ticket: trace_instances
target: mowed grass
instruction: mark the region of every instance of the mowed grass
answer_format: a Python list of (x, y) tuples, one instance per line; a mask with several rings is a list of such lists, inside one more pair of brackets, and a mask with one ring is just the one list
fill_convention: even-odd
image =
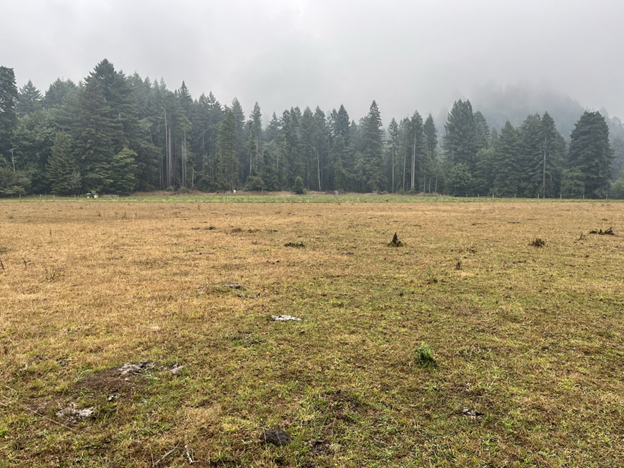
[[(0, 375), (0, 466), (180, 467), (188, 465), (221, 467), (328, 466), (362, 467), (461, 466), (618, 467), (624, 463), (624, 205), (613, 203), (440, 203), (292, 204), (118, 203), (0, 203)], [(114, 369), (128, 362), (152, 361), (155, 366), (124, 381)], [(261, 439), (263, 429), (283, 429), (293, 438), (287, 446), (266, 445)], [(78, 409), (94, 407), (94, 416), (77, 422), (55, 414), (72, 402)], [(617, 236), (589, 235), (588, 231), (612, 227)], [(302, 321), (274, 322), (270, 315), (298, 316)], [(388, 247), (395, 231), (404, 247)], [(541, 249), (530, 245), (538, 237), (547, 243)], [(185, 366), (176, 376), (169, 371), (175, 364)]]

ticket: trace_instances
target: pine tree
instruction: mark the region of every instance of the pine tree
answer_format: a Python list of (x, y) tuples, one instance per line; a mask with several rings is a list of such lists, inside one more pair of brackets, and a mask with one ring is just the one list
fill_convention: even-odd
[(554, 199), (560, 192), (560, 185), (566, 150), (566, 144), (564, 139), (557, 129), (554, 120), (547, 111), (541, 119), (541, 133), (543, 140), (543, 145), (542, 150), (544, 158), (541, 162), (540, 168), (541, 176), (540, 189), (542, 198), (550, 197)]
[(521, 171), (518, 163), (521, 152), (521, 142), (517, 131), (508, 120), (505, 126), (501, 131), (499, 142), (494, 154), (492, 164), (494, 171), (494, 180), (493, 193), (499, 196), (508, 197), (512, 197), (516, 195), (520, 186)]
[(477, 139), (477, 129), (470, 101), (464, 101), (460, 100), (455, 102), (451, 111), (448, 116), (447, 122), (445, 126), (446, 132), (443, 139), (444, 143), (444, 149), (447, 162), (452, 166), (458, 164), (464, 164), (470, 173), (474, 169), (476, 156), (479, 146)]
[(5, 67), (0, 67), (0, 159), (3, 155), (7, 165), (14, 167), (13, 155), (11, 154), (13, 133), (18, 124), (18, 120), (16, 112), (16, 107), (18, 96), (18, 92), (15, 80), (15, 75), (13, 69)]
[(64, 132), (59, 132), (56, 136), (47, 167), (48, 171), (48, 175), (51, 183), (51, 190), (53, 194), (62, 195), (71, 195), (79, 192), (82, 182), (78, 163), (73, 155), (72, 140), (71, 136)]
[(474, 118), (476, 130), (476, 143), (477, 149), (482, 149), (490, 147), (490, 130), (486, 120), (483, 114), (479, 111), (474, 113)]
[(115, 152), (119, 152), (123, 148), (133, 144), (138, 138), (139, 129), (136, 104), (132, 101), (132, 92), (123, 74), (116, 71), (113, 64), (104, 58), (94, 69), (90, 74), (89, 77), (98, 81), (100, 85), (106, 104), (109, 108), (109, 119), (113, 126), (114, 131), (112, 138)]
[[(430, 167), (427, 155), (426, 137), (425, 137), (422, 118), (416, 110), (411, 120), (411, 166), (410, 173), (411, 177), (410, 192), (417, 192), (421, 186), (423, 186), (423, 192), (425, 191), (424, 184), (428, 175), (427, 171)], [(423, 181), (423, 185), (419, 184), (419, 173)]]
[(70, 80), (62, 81), (61, 79), (57, 79), (54, 83), (51, 84), (46, 92), (42, 102), (43, 107), (47, 109), (58, 108), (62, 106), (67, 96), (77, 92), (78, 89), (75, 83)]
[(609, 129), (603, 116), (598, 112), (585, 112), (580, 118), (571, 134), (571, 139), (568, 160), (568, 169), (578, 168), (583, 175), (585, 195), (592, 198), (603, 198), (609, 189), (610, 168), (613, 158), (613, 152), (609, 143)]
[(23, 170), (31, 181), (31, 190), (35, 193), (51, 192), (46, 167), (55, 138), (54, 122), (51, 113), (43, 109), (39, 109), (20, 118), (16, 129), (13, 135), (14, 155), (17, 170)]
[(220, 125), (218, 140), (218, 175), (217, 182), (220, 187), (225, 190), (235, 190), (238, 174), (238, 162), (236, 156), (237, 135), (236, 130), (237, 121), (232, 111), (228, 109), (225, 114), (225, 118)]
[(385, 176), (383, 166), (383, 146), (382, 137), (383, 133), (381, 117), (376, 102), (373, 101), (364, 123), (362, 139), (363, 147), (363, 158), (365, 182), (368, 188), (373, 191), (380, 191), (386, 184)]
[(393, 117), (388, 127), (388, 132), (390, 136), (391, 142), (391, 175), (390, 192), (394, 194), (396, 187), (395, 180), (396, 158), (398, 148), (399, 144), (399, 127), (395, 119)]
[(309, 188), (315, 186), (314, 179), (316, 179), (317, 153), (317, 135), (318, 131), (313, 113), (309, 107), (306, 107), (301, 118), (301, 146), (304, 168), (304, 185)]
[(429, 114), (424, 124), (423, 131), (425, 135), (426, 139), (426, 143), (427, 151), (431, 160), (436, 160), (436, 153), (438, 142), (438, 136), (437, 129), (434, 122), (433, 118), (431, 114)]
[(248, 137), (245, 125), (245, 115), (242, 107), (237, 98), (234, 98), (230, 109), (235, 119), (236, 139), (236, 157), (238, 162), (239, 174), (240, 180), (245, 180), (248, 175), (249, 167), (250, 167), (247, 146)]
[(135, 184), (135, 174), (137, 167), (135, 161), (136, 153), (127, 147), (113, 157), (111, 164), (111, 181), (110, 189), (113, 193), (121, 195), (128, 195), (134, 190)]
[(115, 154), (113, 140), (118, 130), (118, 125), (110, 117), (110, 108), (107, 104), (99, 81), (92, 77), (88, 77), (80, 94), (78, 105), (79, 118), (75, 132), (76, 151), (79, 156), (84, 190), (108, 191), (111, 183), (111, 165), (112, 159)]
[(33, 112), (41, 108), (41, 103), (42, 97), (41, 93), (33, 84), (29, 79), (28, 83), (21, 88), (18, 93), (18, 97), (16, 109), (18, 116), (24, 116)]

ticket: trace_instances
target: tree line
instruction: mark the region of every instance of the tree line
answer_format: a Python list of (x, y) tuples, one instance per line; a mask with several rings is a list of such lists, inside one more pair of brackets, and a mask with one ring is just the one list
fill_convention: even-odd
[[(257, 102), (247, 117), (239, 100), (223, 105), (210, 93), (194, 99), (184, 82), (179, 89), (172, 91), (162, 82), (118, 72), (108, 60), (101, 61), (81, 83), (57, 79), (43, 95), (30, 81), (18, 90), (13, 69), (0, 66), (0, 196), (45, 193), (72, 195), (94, 190), (105, 193), (128, 194), (139, 191), (170, 190), (231, 191), (235, 190), (264, 191), (295, 190), (408, 193), (438, 193), (459, 196), (602, 198), (607, 196), (624, 198), (624, 178), (614, 180), (624, 167), (624, 127), (618, 119), (607, 120), (598, 112), (583, 112), (568, 138), (562, 137), (549, 113), (531, 115), (517, 128), (508, 122), (499, 130), (490, 128), (482, 112), (474, 111), (469, 100), (454, 102), (441, 137), (431, 115), (414, 114), (398, 121), (393, 118), (385, 129), (375, 100), (366, 116), (355, 122), (342, 105), (331, 111), (291, 108), (266, 120)], [(610, 136), (609, 125), (621, 134)]]

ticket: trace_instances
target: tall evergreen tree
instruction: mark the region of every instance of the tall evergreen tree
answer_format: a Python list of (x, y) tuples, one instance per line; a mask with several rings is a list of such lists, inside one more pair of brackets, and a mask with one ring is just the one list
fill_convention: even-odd
[(237, 136), (237, 121), (235, 116), (231, 109), (227, 109), (225, 119), (221, 122), (218, 137), (218, 177), (217, 181), (219, 186), (225, 190), (233, 190), (236, 188), (238, 173), (238, 161), (236, 156)]
[(388, 132), (390, 136), (391, 146), (391, 159), (390, 163), (391, 169), (391, 175), (390, 192), (394, 194), (396, 187), (395, 178), (396, 160), (397, 152), (399, 145), (399, 136), (400, 136), (398, 123), (393, 117), (388, 127)]
[(446, 132), (443, 139), (446, 158), (447, 162), (452, 166), (458, 164), (464, 164), (470, 172), (474, 169), (476, 156), (479, 146), (477, 139), (477, 129), (470, 100), (464, 101), (460, 100), (455, 102), (451, 111), (448, 116), (447, 122), (445, 126)]
[(501, 130), (499, 142), (494, 154), (493, 162), (494, 176), (494, 182), (493, 193), (498, 196), (511, 197), (517, 195), (520, 185), (521, 172), (519, 165), (519, 159), (521, 152), (521, 141), (517, 131), (508, 120), (504, 128)]
[(79, 96), (78, 111), (79, 112), (77, 126), (75, 130), (75, 147), (80, 159), (80, 163), (84, 190), (92, 190), (105, 191), (109, 190), (112, 182), (111, 175), (111, 162), (115, 153), (114, 146), (114, 138), (118, 134), (119, 126), (110, 116), (110, 108), (107, 104), (99, 81), (91, 76), (85, 80), (85, 84)]
[(60, 195), (70, 195), (78, 193), (80, 190), (82, 182), (78, 163), (73, 153), (71, 136), (64, 132), (58, 132), (55, 139), (47, 166), (51, 183), (51, 190), (53, 194)]
[(609, 182), (613, 152), (609, 142), (609, 129), (603, 116), (598, 112), (586, 112), (580, 118), (571, 134), (571, 138), (568, 161), (568, 169), (578, 168), (583, 175), (585, 195), (592, 198), (603, 198), (609, 189)]
[(50, 109), (57, 108), (62, 106), (67, 96), (77, 91), (77, 87), (75, 83), (70, 80), (65, 81), (58, 79), (53, 83), (51, 84), (46, 92), (42, 102), (43, 108)]
[(16, 109), (18, 116), (24, 116), (40, 109), (42, 97), (41, 93), (33, 84), (29, 79), (28, 83), (21, 88), (18, 93), (18, 97)]
[(127, 147), (114, 156), (111, 162), (111, 178), (112, 180), (110, 189), (113, 193), (121, 195), (128, 195), (134, 190), (135, 184), (135, 173), (137, 168), (135, 163), (136, 153), (128, 148)]
[(23, 170), (31, 181), (31, 190), (35, 193), (42, 193), (50, 191), (49, 183), (46, 165), (55, 139), (55, 129), (51, 113), (43, 109), (39, 109), (20, 118), (16, 129), (13, 135), (14, 155), (17, 170)]
[(12, 151), (13, 147), (12, 140), (14, 131), (17, 126), (18, 122), (16, 107), (18, 96), (18, 91), (16, 86), (14, 70), (10, 68), (0, 66), (0, 165), (4, 156), (6, 166), (14, 166)]
[(364, 172), (366, 184), (371, 191), (379, 191), (386, 185), (385, 174), (383, 167), (383, 145), (382, 138), (383, 134), (381, 116), (377, 105), (374, 100), (370, 107), (369, 112), (365, 120), (362, 135)]
[(479, 111), (474, 113), (474, 117), (476, 132), (476, 145), (478, 149), (488, 148), (490, 145), (490, 130), (486, 120), (483, 114)]

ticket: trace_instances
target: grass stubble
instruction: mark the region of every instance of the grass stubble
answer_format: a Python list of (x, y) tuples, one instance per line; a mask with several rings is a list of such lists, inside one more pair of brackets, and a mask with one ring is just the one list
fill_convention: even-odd
[[(418, 466), (622, 466), (624, 462), (624, 287), (623, 205), (611, 203), (264, 204), (126, 203), (0, 204), (0, 254), (5, 270), (0, 273), (0, 466), (187, 466), (191, 457), (197, 466), (233, 467)], [(94, 408), (94, 416), (77, 422), (58, 417), (55, 413), (73, 403), (78, 408)], [(125, 380), (113, 370), (127, 362), (154, 362), (154, 366)], [(263, 430), (284, 430), (292, 439), (284, 446), (264, 444)], [(425, 343), (435, 365), (420, 365), (418, 349)], [(584, 232), (613, 226), (616, 236), (580, 236)], [(298, 316), (302, 321), (274, 322), (270, 315)], [(387, 248), (396, 231), (404, 246)], [(537, 237), (547, 242), (542, 249), (528, 245)], [(174, 365), (185, 366), (176, 375), (169, 371)]]

